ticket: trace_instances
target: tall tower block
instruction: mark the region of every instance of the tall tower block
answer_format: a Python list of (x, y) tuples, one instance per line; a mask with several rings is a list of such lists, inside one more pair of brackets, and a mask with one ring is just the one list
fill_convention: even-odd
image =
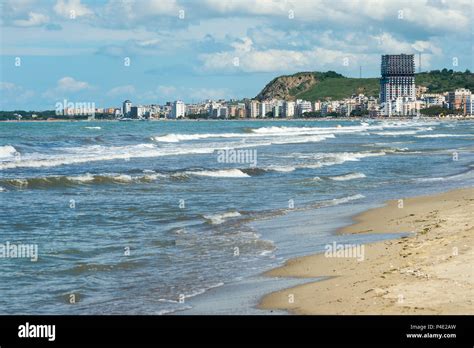
[(415, 101), (416, 96), (415, 83), (415, 73), (414, 54), (400, 54), (398, 55), (382, 55), (380, 89), (380, 102), (383, 103), (397, 99), (399, 97), (405, 97)]

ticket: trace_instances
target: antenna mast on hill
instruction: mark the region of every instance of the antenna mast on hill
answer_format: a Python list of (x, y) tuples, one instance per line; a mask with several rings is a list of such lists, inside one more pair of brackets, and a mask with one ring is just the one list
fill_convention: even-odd
[(359, 73), (359, 78), (363, 77), (362, 76), (362, 66), (360, 66)]

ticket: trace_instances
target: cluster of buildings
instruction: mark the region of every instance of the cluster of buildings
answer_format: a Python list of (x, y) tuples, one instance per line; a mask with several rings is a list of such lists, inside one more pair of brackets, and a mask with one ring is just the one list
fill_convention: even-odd
[(473, 97), (471, 91), (467, 89), (458, 89), (443, 93), (428, 93), (428, 88), (421, 86), (415, 87), (415, 66), (413, 54), (402, 54), (398, 55), (382, 55), (380, 87), (380, 105), (377, 116), (415, 116), (419, 115), (421, 109), (437, 106), (447, 109), (446, 113), (453, 112), (461, 112), (465, 115), (473, 115)]
[(270, 100), (260, 101), (252, 99), (245, 99), (241, 101), (232, 100), (228, 101), (224, 100), (208, 100), (195, 104), (186, 104), (182, 101), (169, 102), (164, 105), (133, 106), (129, 100), (124, 101), (121, 109), (117, 109), (109, 110), (117, 117), (125, 120), (132, 119), (152, 119), (165, 118), (169, 119), (192, 118), (231, 119), (254, 118), (290, 118), (305, 117), (307, 113), (313, 113), (313, 116), (352, 116), (354, 111), (367, 112), (377, 109), (377, 99), (360, 94), (340, 100), (328, 101), (317, 101), (313, 102), (300, 99), (293, 101), (276, 99)]
[(166, 118), (170, 119), (191, 118), (235, 119), (248, 118), (284, 118), (328, 116), (348, 116), (361, 115), (369, 117), (398, 116), (419, 116), (421, 110), (435, 106), (446, 108), (446, 114), (453, 113), (462, 113), (466, 115), (473, 115), (473, 105), (474, 97), (469, 89), (459, 89), (443, 93), (430, 93), (426, 87), (415, 85), (415, 66), (413, 54), (400, 54), (398, 55), (383, 55), (381, 61), (381, 73), (379, 98), (365, 96), (361, 94), (338, 100), (319, 100), (314, 102), (300, 99), (294, 100), (282, 100), (278, 99), (266, 100), (247, 99), (241, 100), (207, 100), (199, 103), (187, 104), (179, 100), (161, 105), (140, 105), (134, 106), (130, 100), (125, 100), (120, 108), (103, 109), (104, 113), (111, 114), (122, 120), (135, 119), (151, 119)]

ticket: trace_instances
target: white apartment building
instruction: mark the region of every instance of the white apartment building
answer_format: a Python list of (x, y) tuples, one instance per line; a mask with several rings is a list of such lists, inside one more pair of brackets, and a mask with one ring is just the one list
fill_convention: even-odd
[(290, 118), (288, 117), (293, 117), (295, 114), (295, 106), (296, 106), (295, 102), (291, 101), (285, 101), (284, 105), (283, 106), (283, 117)]
[(131, 112), (132, 102), (130, 100), (126, 100), (123, 102), (122, 111), (122, 115), (125, 117), (129, 117)]
[(356, 101), (351, 99), (348, 99), (343, 102), (345, 103), (340, 104), (339, 108), (339, 112), (345, 116), (350, 116), (353, 110), (355, 110), (357, 105)]
[(263, 118), (266, 117), (266, 103), (262, 101), (259, 106), (259, 116)]
[(251, 100), (248, 105), (248, 114), (250, 117), (251, 118), (257, 118), (259, 115), (259, 109), (260, 109), (259, 105), (260, 103), (256, 100)]
[(208, 115), (213, 118), (218, 118), (219, 116), (219, 108), (221, 107), (221, 103), (217, 102), (211, 101), (208, 106)]
[(176, 119), (185, 117), (186, 110), (186, 106), (183, 101), (179, 101), (179, 100), (173, 103), (171, 111), (170, 118)]
[(311, 102), (303, 100), (298, 99), (296, 102), (297, 108), (297, 112), (298, 116), (302, 116), (303, 114), (307, 112), (311, 112), (313, 109), (311, 103)]
[(408, 97), (399, 97), (394, 100), (383, 104), (383, 114), (389, 116), (415, 116), (419, 115), (422, 103), (423, 102), (418, 100), (416, 101)]
[(322, 103), (319, 101), (315, 101), (314, 104), (313, 110), (316, 111), (320, 111), (321, 109)]
[(431, 106), (443, 106), (445, 103), (445, 96), (442, 94), (422, 94), (420, 98), (423, 102), (423, 107), (427, 108)]
[(275, 101), (273, 106), (272, 109), (273, 117), (276, 118), (280, 118), (284, 117), (283, 112), (284, 107), (284, 103), (282, 100), (279, 100)]

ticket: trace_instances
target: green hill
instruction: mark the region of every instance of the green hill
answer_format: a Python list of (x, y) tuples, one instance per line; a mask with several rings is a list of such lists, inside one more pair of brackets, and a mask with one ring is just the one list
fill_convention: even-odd
[(457, 88), (465, 88), (469, 89), (474, 92), (474, 74), (467, 70), (464, 72), (456, 72), (452, 70), (442, 69), (444, 70), (435, 70), (418, 74), (416, 74), (416, 85), (421, 85), (429, 88), (429, 93), (439, 93), (456, 89)]
[[(271, 99), (285, 99), (290, 100), (299, 99), (303, 99), (311, 101), (330, 99), (340, 99), (348, 97), (354, 94), (362, 93), (368, 96), (378, 97), (379, 91), (379, 78), (349, 78), (331, 71), (323, 73), (319, 72), (303, 72), (292, 75), (281, 76), (274, 79), (257, 95), (256, 99), (260, 100)], [(455, 72), (451, 70), (444, 69), (416, 74), (415, 77), (417, 85), (428, 87), (428, 93), (438, 93), (452, 90), (456, 88), (467, 88), (474, 91), (474, 75), (468, 69), (464, 72)]]

